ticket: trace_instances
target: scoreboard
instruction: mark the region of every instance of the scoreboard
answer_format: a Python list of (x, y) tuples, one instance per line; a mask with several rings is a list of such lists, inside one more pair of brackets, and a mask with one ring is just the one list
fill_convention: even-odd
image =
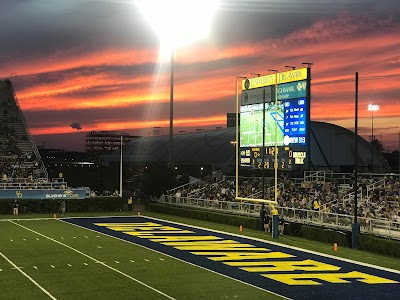
[(310, 67), (243, 80), (240, 111), (239, 142), (240, 166), (255, 169), (274, 169), (275, 157), (275, 142), (277, 145), (277, 168), (283, 170), (308, 169), (310, 138), (309, 126), (310, 122)]

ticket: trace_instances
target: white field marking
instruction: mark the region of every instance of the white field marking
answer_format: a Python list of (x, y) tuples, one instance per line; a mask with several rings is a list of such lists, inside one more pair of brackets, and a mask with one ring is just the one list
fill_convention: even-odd
[(200, 229), (223, 234), (242, 238), (244, 237), (248, 239), (262, 242), (268, 244), (279, 246), (284, 248), (293, 249), (299, 251), (330, 258), (364, 266), (381, 270), (398, 274), (400, 274), (400, 270), (397, 270), (379, 266), (353, 260), (345, 258), (335, 256), (306, 249), (299, 248), (294, 246), (283, 244), (276, 242), (272, 241), (268, 241), (261, 239), (253, 237), (240, 235), (232, 233), (229, 233), (217, 230), (191, 225), (165, 220), (155, 218), (146, 216), (146, 218), (155, 220), (160, 221), (168, 222), (174, 224)]
[(33, 266), (33, 268), (37, 270), (38, 269), (37, 266)]
[(115, 261), (115, 263), (119, 264), (120, 262), (119, 261)]
[(70, 267), (72, 267), (72, 265), (70, 264), (66, 264)]
[(64, 240), (64, 237), (61, 237), (62, 240)]
[(0, 219), (0, 223), (2, 221), (33, 221), (31, 220), (35, 221), (48, 220), (52, 220), (55, 218), (21, 218), (17, 219)]
[(96, 236), (96, 238), (99, 238), (101, 236)]
[(86, 266), (88, 266), (88, 264), (86, 263), (82, 263)]
[(136, 261), (130, 260), (130, 262), (134, 263)]
[(53, 265), (49, 265), (53, 268), (55, 268), (55, 266)]
[(23, 240), (24, 241), (26, 241), (25, 237)]
[(88, 238), (88, 236), (85, 236), (85, 238)]
[(19, 268), (10, 260), (1, 252), (0, 251), (0, 255), (15, 268), (23, 275), (27, 278), (41, 290), (52, 299), (57, 300), (54, 296), (50, 294), (50, 293), (34, 280), (34, 279), (24, 272)]
[(102, 247), (101, 246), (97, 246), (97, 248), (101, 249)]
[(0, 271), (1, 273), (2, 269), (0, 269)]
[(148, 262), (151, 260), (145, 259), (144, 260)]
[(10, 239), (11, 242), (14, 242), (12, 241), (14, 240)]
[(163, 258), (159, 258), (159, 260), (164, 261), (164, 259)]
[(39, 238), (36, 238), (36, 240), (39, 240)]
[(74, 248), (59, 241), (49, 237), (43, 234), (33, 230), (20, 224), (16, 223), (12, 221), (8, 221), (16, 225), (36, 234), (54, 242), (65, 247), (78, 253), (96, 262), (97, 262), (107, 268), (116, 272), (133, 281), (146, 287), (159, 294), (164, 296), (169, 299), (173, 300), (177, 300), (176, 299), (145, 283), (121, 271), (110, 266), (105, 263), (100, 261), (95, 258), (92, 257), (85, 253), (81, 252), (81, 251)]
[(76, 239), (75, 235), (73, 238)]
[[(257, 289), (283, 298), (283, 299), (287, 299), (289, 300), (292, 298), (288, 298), (284, 296), (271, 291), (265, 289), (248, 283), (235, 278), (233, 278), (223, 274), (217, 272), (206, 268), (195, 264), (175, 257), (161, 252), (148, 247), (137, 244), (133, 243), (135, 242), (130, 241), (104, 233), (72, 223), (70, 223), (64, 220), (59, 220), (73, 226), (74, 226), (97, 233), (99, 233), (105, 236), (112, 238), (146, 249), (167, 257), (169, 257), (178, 261), (194, 266), (207, 271), (218, 275), (235, 281)], [(142, 217), (136, 216), (135, 215), (131, 217), (137, 217), (141, 218)], [(95, 218), (97, 217), (92, 217)], [(69, 218), (72, 219), (74, 218)]]

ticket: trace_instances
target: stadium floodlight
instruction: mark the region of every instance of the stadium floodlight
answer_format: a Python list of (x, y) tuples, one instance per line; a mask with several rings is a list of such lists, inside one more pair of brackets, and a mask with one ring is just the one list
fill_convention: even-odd
[(371, 157), (371, 162), (372, 172), (374, 167), (373, 143), (372, 143), (374, 139), (374, 111), (378, 111), (380, 108), (380, 106), (379, 105), (369, 104), (368, 107), (368, 111), (371, 111), (372, 115), (371, 117), (372, 121), (372, 125), (371, 140), (371, 152), (372, 156)]
[(238, 90), (239, 86), (239, 79), (244, 80), (248, 78), (244, 76), (236, 76), (235, 94), (236, 96), (236, 133), (235, 154), (236, 158), (235, 173), (236, 180), (235, 185), (235, 197), (238, 198), (239, 182), (238, 184), (239, 178), (239, 94)]
[(153, 29), (159, 37), (160, 43), (159, 55), (162, 60), (166, 55), (170, 55), (170, 117), (169, 140), (169, 166), (172, 171), (174, 170), (173, 153), (173, 98), (174, 94), (173, 90), (174, 84), (174, 50), (178, 47), (189, 44), (206, 37), (210, 31), (212, 20), (219, 5), (219, 0), (197, 0), (192, 1), (184, 0), (137, 0), (136, 2), (140, 10)]

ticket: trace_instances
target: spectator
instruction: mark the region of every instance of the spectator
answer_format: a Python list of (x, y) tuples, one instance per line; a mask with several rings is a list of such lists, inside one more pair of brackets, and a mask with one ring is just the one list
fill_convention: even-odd
[(18, 199), (15, 199), (13, 205), (13, 215), (18, 215), (18, 212), (19, 204), (17, 200)]

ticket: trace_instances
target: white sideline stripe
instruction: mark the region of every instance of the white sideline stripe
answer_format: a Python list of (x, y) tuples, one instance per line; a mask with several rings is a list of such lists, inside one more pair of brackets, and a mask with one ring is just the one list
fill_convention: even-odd
[[(169, 299), (173, 300), (177, 300), (176, 299), (166, 294), (147, 284), (123, 272), (110, 266), (105, 263), (98, 260), (70, 246), (56, 240), (38, 232), (19, 224), (12, 221), (8, 221), (27, 230), (36, 234), (52, 241), (56, 243), (74, 251), (104, 266), (140, 284), (164, 296)], [(21, 270), (18, 271), (22, 272)]]
[[(197, 267), (210, 272), (218, 275), (235, 281), (268, 293), (278, 296), (284, 299), (290, 300), (292, 299), (284, 296), (268, 290), (234, 278), (228, 276), (195, 264), (175, 257), (164, 253), (135, 243), (127, 240), (104, 233), (72, 223), (68, 222), (64, 220), (60, 219), (60, 221), (64, 222), (64, 223), (78, 227), (87, 230), (97, 233), (99, 233), (105, 236), (119, 240), (139, 247), (149, 250), (154, 252), (171, 258), (184, 263)], [(90, 218), (92, 217), (77, 217), (80, 218)], [(69, 218), (65, 218), (68, 219), (74, 219), (71, 217)], [(128, 217), (126, 216), (120, 216), (123, 217)], [(205, 228), (204, 228), (202, 229), (209, 230)], [(94, 217), (92, 218), (97, 218), (98, 217)], [(115, 218), (113, 217), (108, 217), (111, 218)], [(131, 217), (135, 217), (137, 216), (133, 216)], [(164, 222), (168, 222), (170, 221), (166, 221)], [(106, 217), (101, 217), (104, 218)], [(147, 218), (149, 217), (144, 217)]]
[(45, 289), (32, 278), (27, 274), (24, 272), (19, 268), (10, 260), (1, 252), (0, 251), (0, 255), (16, 269), (23, 275), (27, 278), (41, 290), (52, 299), (57, 300), (57, 298), (56, 298), (52, 295)]

